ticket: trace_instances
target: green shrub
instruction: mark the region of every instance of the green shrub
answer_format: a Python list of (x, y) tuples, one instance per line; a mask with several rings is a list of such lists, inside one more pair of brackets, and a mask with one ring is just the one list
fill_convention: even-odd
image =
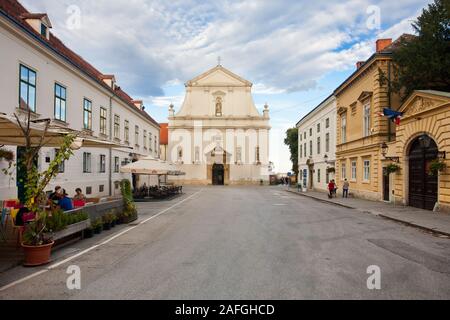
[(67, 214), (65, 214), (63, 210), (55, 210), (50, 214), (52, 215), (49, 214), (46, 219), (46, 227), (45, 232), (57, 232), (62, 230), (65, 229), (68, 224), (69, 224), (70, 218)]
[(133, 198), (131, 190), (131, 184), (129, 180), (127, 179), (123, 179), (120, 184), (122, 196), (123, 196), (123, 203), (124, 201), (123, 211), (121, 215), (128, 218), (133, 218), (137, 217), (137, 210), (133, 200)]

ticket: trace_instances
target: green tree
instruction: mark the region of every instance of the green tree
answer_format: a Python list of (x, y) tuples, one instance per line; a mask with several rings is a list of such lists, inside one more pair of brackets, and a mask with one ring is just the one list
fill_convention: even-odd
[(286, 131), (286, 138), (284, 139), (284, 143), (289, 147), (290, 153), (290, 161), (291, 159), (293, 165), (292, 169), (297, 177), (298, 175), (298, 129), (294, 127), (295, 128), (291, 128)]
[(450, 0), (435, 0), (434, 3), (430, 4), (424, 9), (422, 13), (412, 25), (417, 34), (415, 37), (406, 37), (401, 40), (398, 47), (393, 51), (394, 73), (394, 81), (392, 81), (392, 91), (401, 93), (402, 97), (405, 98), (411, 94), (413, 90), (427, 89), (445, 91), (450, 91)]

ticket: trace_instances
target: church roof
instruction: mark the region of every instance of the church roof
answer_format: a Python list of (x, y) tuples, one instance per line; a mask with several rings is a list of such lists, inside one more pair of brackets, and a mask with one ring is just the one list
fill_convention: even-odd
[(229, 77), (236, 82), (235, 85), (247, 86), (251, 87), (253, 85), (250, 81), (246, 80), (219, 64), (198, 76), (189, 81), (184, 85), (189, 86), (191, 86), (202, 85), (198, 83), (211, 76), (216, 73), (216, 74), (221, 73)]

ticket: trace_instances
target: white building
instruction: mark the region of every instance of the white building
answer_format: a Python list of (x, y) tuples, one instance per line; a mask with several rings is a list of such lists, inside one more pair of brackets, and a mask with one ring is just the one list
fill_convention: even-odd
[(329, 180), (334, 179), (335, 158), (336, 146), (336, 99), (332, 94), (322, 102), (298, 122), (296, 126), (298, 129), (298, 155), (299, 174), (298, 181), (304, 188), (312, 190), (326, 190)]
[(179, 165), (179, 169), (187, 173), (179, 183), (194, 184), (256, 184), (263, 180), (267, 183), (269, 179), (268, 173), (269, 163), (269, 112), (267, 104), (261, 116), (254, 104), (251, 92), (252, 84), (223, 67), (219, 65), (186, 83), (186, 94), (184, 102), (176, 115), (172, 105), (169, 110), (169, 142), (168, 157), (170, 161)]
[[(47, 14), (31, 14), (15, 0), (1, 0), (0, 5), (0, 111), (9, 115), (26, 113), (29, 107), (33, 112), (33, 119), (41, 119), (50, 118), (54, 123), (84, 132), (97, 138), (129, 145), (132, 149), (119, 149), (83, 148), (75, 152), (74, 156), (61, 167), (61, 172), (49, 185), (48, 190), (59, 184), (72, 196), (76, 187), (80, 187), (88, 197), (113, 195), (119, 193), (118, 182), (124, 178), (132, 178), (127, 174), (119, 173), (120, 166), (144, 155), (159, 156), (159, 125), (145, 112), (141, 101), (132, 100), (116, 83), (114, 76), (103, 74), (68, 48), (48, 30), (52, 27)], [(11, 180), (2, 174), (0, 178), (0, 198), (17, 198), (18, 190), (16, 184), (18, 179)], [(43, 148), (38, 160), (38, 166), (41, 170), (46, 168), (55, 155), (55, 148)], [(17, 155), (17, 147), (5, 146)], [(0, 163), (0, 167), (5, 167), (6, 163)]]

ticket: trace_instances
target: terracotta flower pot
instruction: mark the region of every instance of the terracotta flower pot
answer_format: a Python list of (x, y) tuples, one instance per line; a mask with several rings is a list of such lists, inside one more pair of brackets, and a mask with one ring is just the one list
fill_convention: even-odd
[(26, 266), (37, 266), (45, 264), (49, 262), (50, 262), (51, 249), (54, 243), (54, 241), (51, 242), (51, 243), (39, 246), (32, 246), (26, 245), (22, 242), (22, 246), (24, 250), (25, 260), (23, 265)]

